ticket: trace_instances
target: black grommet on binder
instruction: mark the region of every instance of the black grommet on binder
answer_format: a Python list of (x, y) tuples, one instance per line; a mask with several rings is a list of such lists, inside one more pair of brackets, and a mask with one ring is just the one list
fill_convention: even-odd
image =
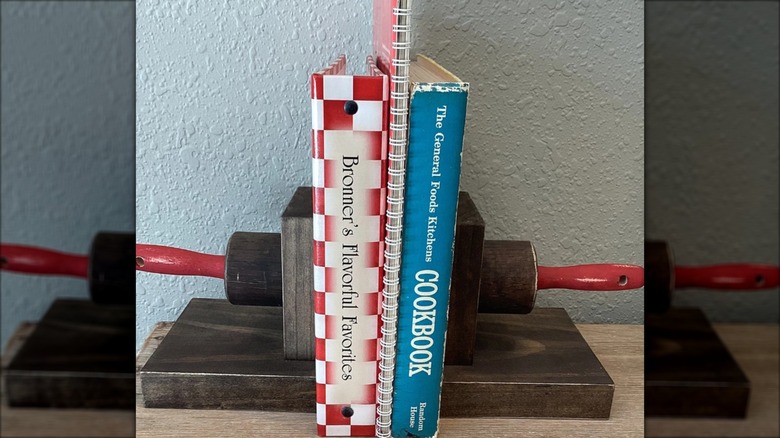
[(346, 406), (342, 408), (341, 412), (343, 416), (348, 418), (354, 415), (354, 411), (351, 407), (347, 406)]
[(358, 109), (358, 105), (355, 101), (351, 100), (345, 102), (344, 107), (344, 112), (349, 115), (353, 115), (357, 113)]

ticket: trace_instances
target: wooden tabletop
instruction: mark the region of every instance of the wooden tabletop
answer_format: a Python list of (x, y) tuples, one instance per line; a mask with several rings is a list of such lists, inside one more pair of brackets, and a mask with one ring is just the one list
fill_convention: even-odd
[[(611, 418), (607, 420), (519, 419), (492, 418), (472, 419), (445, 418), (440, 422), (441, 430), (439, 436), (443, 438), (484, 436), (495, 437), (515, 437), (519, 436), (536, 437), (642, 437), (644, 432), (643, 412), (643, 327), (638, 325), (603, 325), (581, 324), (578, 328), (614, 381), (615, 391)], [(250, 411), (151, 409), (143, 408), (140, 393), (138, 398), (136, 432), (138, 437), (192, 437), (215, 436), (228, 437), (267, 436), (316, 437), (314, 414), (284, 413)], [(138, 361), (139, 368), (146, 361), (170, 327), (170, 323), (160, 323), (154, 330), (139, 354)]]

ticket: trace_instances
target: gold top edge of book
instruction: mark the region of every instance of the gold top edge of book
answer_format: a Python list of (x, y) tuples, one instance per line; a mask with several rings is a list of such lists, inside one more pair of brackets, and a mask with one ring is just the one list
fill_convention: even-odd
[(410, 82), (417, 83), (455, 82), (462, 82), (459, 78), (427, 56), (419, 54), (411, 61), (410, 68)]

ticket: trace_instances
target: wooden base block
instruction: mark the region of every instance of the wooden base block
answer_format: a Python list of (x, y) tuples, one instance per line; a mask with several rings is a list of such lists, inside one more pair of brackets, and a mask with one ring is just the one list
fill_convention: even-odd
[(646, 314), (646, 403), (645, 408), (647, 416), (688, 417), (714, 417), (745, 418), (750, 392), (750, 383), (726, 347), (714, 331), (701, 310), (692, 308), (673, 308), (663, 314)]
[[(140, 371), (144, 406), (154, 408), (218, 409), (242, 409), (311, 412), (315, 410), (314, 361), (284, 360), (282, 332), (282, 309), (267, 307), (232, 306), (223, 300), (193, 299)], [(563, 309), (537, 309), (529, 315), (479, 315), (474, 363), (470, 366), (446, 366), (442, 399), (442, 415), (452, 417), (538, 417), (609, 418), (614, 384)]]
[(86, 300), (66, 299), (57, 299), (36, 326), (23, 344), (9, 361), (3, 372), (6, 398), (9, 406), (18, 407), (86, 408), (93, 409), (133, 409), (135, 398), (134, 366), (135, 336), (135, 310), (133, 306), (100, 306)]
[(156, 350), (139, 372), (145, 407), (203, 409), (249, 409), (274, 411), (313, 412), (315, 408), (314, 360), (284, 360), (281, 307), (245, 306), (234, 306), (223, 300), (211, 299), (192, 299)]

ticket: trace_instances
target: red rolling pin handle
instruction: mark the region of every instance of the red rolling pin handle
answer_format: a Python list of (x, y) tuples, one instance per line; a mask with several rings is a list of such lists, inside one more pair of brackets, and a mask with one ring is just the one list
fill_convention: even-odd
[[(588, 291), (615, 291), (642, 288), (644, 281), (643, 267), (623, 264), (589, 264), (564, 267), (550, 267), (538, 266), (537, 289), (568, 289)], [(205, 254), (183, 249), (156, 245), (136, 244), (136, 270), (161, 274), (207, 276), (224, 280), (226, 256)]]
[(143, 244), (136, 244), (136, 270), (161, 274), (178, 275), (205, 276), (223, 279), (225, 271), (225, 256), (200, 253), (192, 251), (164, 246)]
[(746, 290), (769, 289), (778, 287), (778, 279), (780, 271), (780, 267), (771, 265), (753, 264), (725, 264), (721, 265), (701, 266), (692, 267), (680, 266), (675, 267), (675, 288), (704, 288), (720, 290)]
[(640, 266), (621, 264), (588, 264), (564, 267), (553, 267), (537, 266), (537, 289), (568, 289), (588, 291), (615, 291), (637, 289), (642, 287), (644, 283), (644, 270)]
[(0, 244), (0, 269), (11, 272), (45, 275), (56, 275), (69, 276), (88, 279), (89, 261), (87, 256), (67, 253), (31, 246), (9, 244)]

